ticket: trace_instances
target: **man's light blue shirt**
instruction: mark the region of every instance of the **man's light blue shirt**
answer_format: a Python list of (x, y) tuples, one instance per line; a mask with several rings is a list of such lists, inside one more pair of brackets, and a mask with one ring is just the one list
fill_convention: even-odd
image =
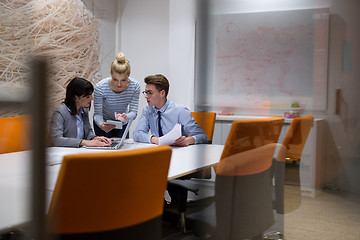
[[(190, 134), (195, 140), (195, 144), (200, 143), (204, 143), (208, 140), (206, 135), (193, 118), (189, 109), (182, 105), (179, 105), (167, 100), (165, 104), (161, 109), (157, 109), (153, 106), (146, 106), (143, 110), (142, 114), (140, 118), (137, 126), (133, 134), (134, 141), (141, 142), (149, 143), (151, 136), (156, 135), (154, 136), (159, 137), (158, 120), (158, 111), (162, 112), (161, 113), (161, 127), (164, 135), (171, 131), (175, 125), (177, 123), (181, 124), (183, 129), (183, 136), (187, 136)], [(150, 129), (151, 133), (148, 133)]]

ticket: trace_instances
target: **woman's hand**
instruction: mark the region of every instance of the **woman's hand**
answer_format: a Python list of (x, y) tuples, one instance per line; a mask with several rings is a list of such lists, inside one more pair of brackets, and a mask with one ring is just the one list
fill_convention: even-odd
[(109, 132), (116, 127), (116, 126), (112, 124), (108, 124), (105, 122), (103, 122), (100, 127), (101, 127), (101, 129), (107, 133)]
[(92, 139), (94, 140), (100, 140), (100, 141), (110, 145), (112, 142), (113, 141), (108, 138), (103, 136), (97, 136)]
[(128, 117), (126, 113), (119, 113), (115, 112), (114, 115), (115, 115), (115, 119), (118, 120), (122, 121), (122, 122), (126, 120)]
[(105, 137), (95, 137), (94, 139), (90, 140), (83, 140), (81, 141), (80, 146), (86, 146), (90, 147), (97, 146), (95, 147), (102, 146), (109, 146), (111, 144), (111, 140)]

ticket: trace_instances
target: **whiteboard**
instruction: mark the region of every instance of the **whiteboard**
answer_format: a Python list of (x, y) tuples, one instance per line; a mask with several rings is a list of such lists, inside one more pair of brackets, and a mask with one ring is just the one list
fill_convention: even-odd
[(276, 105), (289, 105), (297, 101), (302, 109), (321, 110), (326, 110), (327, 94), (327, 60), (328, 38), (329, 9), (307, 9), (284, 11), (212, 15), (209, 19), (210, 23), (209, 36), (210, 67), (211, 71), (210, 76), (211, 82), (208, 86), (210, 103), (213, 107), (260, 108)]

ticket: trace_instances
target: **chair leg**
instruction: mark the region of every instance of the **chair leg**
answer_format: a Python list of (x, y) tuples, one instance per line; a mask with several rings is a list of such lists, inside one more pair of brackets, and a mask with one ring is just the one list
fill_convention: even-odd
[(187, 200), (188, 195), (188, 191), (187, 189), (177, 188), (169, 188), (168, 186), (168, 192), (171, 198), (171, 205), (177, 207), (178, 216), (178, 220), (177, 227), (179, 229), (184, 233), (188, 232), (187, 231), (186, 228), (185, 215)]
[(185, 214), (184, 212), (180, 212), (179, 214), (179, 218), (178, 227), (183, 233), (187, 233), (185, 218)]
[(178, 226), (180, 230), (184, 233), (188, 232), (187, 231), (186, 228), (185, 215), (187, 200), (188, 192), (187, 190), (179, 189), (177, 192), (177, 201), (178, 207), (179, 221)]

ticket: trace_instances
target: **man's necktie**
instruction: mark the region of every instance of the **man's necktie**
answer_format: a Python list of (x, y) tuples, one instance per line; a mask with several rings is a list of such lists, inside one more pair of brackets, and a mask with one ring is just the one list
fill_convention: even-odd
[(163, 134), (160, 121), (161, 119), (161, 113), (162, 112), (158, 111), (158, 123), (159, 137), (163, 136)]

